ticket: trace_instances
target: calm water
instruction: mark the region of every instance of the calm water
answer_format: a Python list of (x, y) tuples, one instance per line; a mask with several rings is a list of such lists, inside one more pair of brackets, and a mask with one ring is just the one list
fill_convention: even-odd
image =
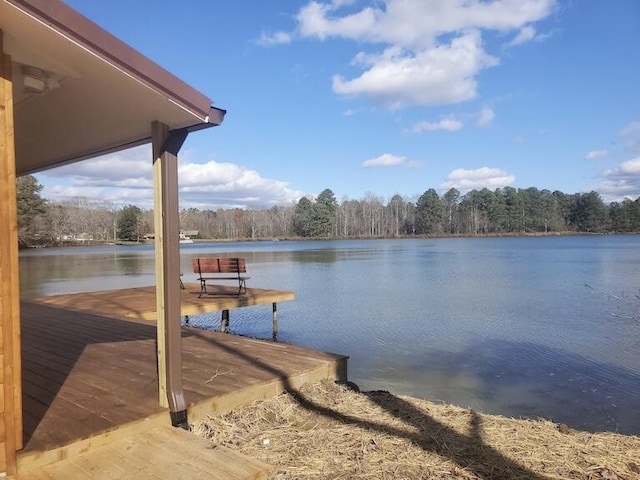
[[(551, 419), (578, 428), (640, 434), (640, 306), (640, 236), (625, 236), (280, 242), (181, 245), (185, 281), (193, 281), (189, 260), (195, 255), (239, 254), (246, 257), (252, 278), (248, 286), (295, 290), (296, 301), (279, 304), (279, 340), (349, 355), (349, 377), (363, 389), (378, 389), (452, 403), (490, 413)], [(106, 246), (26, 251), (20, 257), (22, 298), (62, 293), (149, 285), (154, 283), (153, 247)], [(238, 333), (269, 338), (271, 333), (270, 306), (263, 306), (231, 311), (231, 328)], [(192, 319), (190, 323), (207, 328), (219, 327), (219, 315), (203, 315)]]

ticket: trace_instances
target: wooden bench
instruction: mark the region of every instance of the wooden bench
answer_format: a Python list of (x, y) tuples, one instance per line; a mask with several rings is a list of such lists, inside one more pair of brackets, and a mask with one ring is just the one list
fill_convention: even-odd
[(252, 278), (242, 274), (246, 274), (246, 263), (244, 258), (228, 257), (219, 258), (205, 257), (197, 257), (192, 259), (193, 271), (198, 275), (198, 279), (200, 283), (200, 291), (199, 298), (206, 294), (211, 293), (207, 291), (207, 282), (230, 281), (234, 281), (238, 282), (238, 288), (237, 297), (246, 292), (246, 280)]

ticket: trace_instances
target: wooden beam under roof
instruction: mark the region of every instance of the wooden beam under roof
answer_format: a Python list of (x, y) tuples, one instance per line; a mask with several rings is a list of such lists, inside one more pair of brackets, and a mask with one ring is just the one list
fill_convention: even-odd
[(0, 421), (3, 425), (0, 429), (0, 473), (13, 474), (16, 470), (16, 450), (22, 447), (20, 353), (20, 334), (19, 281), (15, 161), (13, 115), (13, 90), (11, 78), (11, 58), (3, 53), (2, 31), (0, 29)]

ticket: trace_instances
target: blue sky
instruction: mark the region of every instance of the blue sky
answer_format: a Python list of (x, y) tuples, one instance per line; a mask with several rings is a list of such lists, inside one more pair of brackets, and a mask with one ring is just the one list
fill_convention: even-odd
[[(285, 0), (191, 0), (183, 2), (156, 0), (67, 0), (68, 4), (213, 99), (215, 105), (229, 111), (222, 126), (189, 135), (180, 155), (181, 208), (260, 207), (291, 203), (330, 187), (338, 199), (362, 199), (371, 194), (386, 201), (396, 193), (413, 200), (431, 187), (441, 194), (453, 186), (463, 193), (473, 188), (532, 187), (573, 193), (597, 190), (606, 201), (640, 197), (640, 3), (636, 0)], [(78, 197), (151, 207), (151, 148), (146, 146), (38, 174), (47, 198), (57, 201)], [(202, 178), (211, 179), (202, 189)]]

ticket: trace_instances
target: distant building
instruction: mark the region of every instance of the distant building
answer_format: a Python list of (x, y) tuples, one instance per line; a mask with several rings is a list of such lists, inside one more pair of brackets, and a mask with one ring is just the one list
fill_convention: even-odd
[[(197, 238), (199, 234), (199, 230), (181, 230), (179, 233), (179, 239), (182, 240), (186, 240), (194, 238)], [(145, 240), (154, 240), (155, 238), (155, 234), (153, 233), (148, 233), (143, 236), (144, 241)]]

